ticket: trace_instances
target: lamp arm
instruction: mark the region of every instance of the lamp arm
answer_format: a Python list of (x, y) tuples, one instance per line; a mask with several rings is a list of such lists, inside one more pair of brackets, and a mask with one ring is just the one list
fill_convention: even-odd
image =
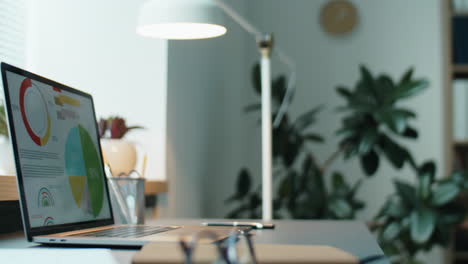
[(290, 70), (290, 77), (288, 81), (286, 93), (281, 104), (273, 124), (275, 128), (278, 127), (281, 121), (284, 116), (293, 96), (296, 80), (296, 67), (292, 60), (278, 47), (273, 48), (273, 38), (271, 34), (264, 34), (232, 8), (221, 0), (215, 0), (216, 4), (229, 16), (246, 31), (255, 37), (257, 43), (261, 54), (261, 73), (262, 95), (262, 219), (265, 221), (271, 221), (273, 217), (272, 172), (272, 131), (271, 108), (271, 55), (276, 53), (280, 61), (284, 63)]
[(289, 75), (286, 92), (280, 106), (276, 116), (273, 123), (273, 128), (277, 128), (285, 115), (290, 104), (295, 91), (296, 81), (296, 66), (292, 59), (288, 56), (277, 46), (272, 52), (277, 55), (280, 61), (282, 61), (289, 69)]
[(258, 29), (254, 26), (246, 19), (242, 16), (230, 6), (221, 0), (215, 0), (216, 4), (230, 17), (237, 23), (245, 30), (255, 37), (258, 40), (262, 38), (264, 34)]

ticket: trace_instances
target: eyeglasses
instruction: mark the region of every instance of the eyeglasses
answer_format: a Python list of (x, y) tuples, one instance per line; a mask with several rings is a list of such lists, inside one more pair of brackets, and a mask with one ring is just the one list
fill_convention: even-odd
[(179, 241), (185, 257), (185, 264), (193, 264), (195, 251), (199, 245), (201, 241), (207, 239), (212, 241), (210, 245), (214, 247), (217, 255), (215, 260), (214, 258), (211, 263), (220, 264), (257, 264), (252, 239), (252, 235), (249, 233), (244, 231), (240, 231), (236, 229), (224, 240), (219, 241), (219, 237), (214, 231), (204, 230), (193, 235), (190, 240), (183, 238)]

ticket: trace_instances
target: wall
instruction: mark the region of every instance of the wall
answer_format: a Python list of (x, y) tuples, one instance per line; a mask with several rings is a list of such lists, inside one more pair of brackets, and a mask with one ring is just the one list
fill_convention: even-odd
[[(169, 206), (167, 215), (181, 217), (219, 216), (219, 207), (223, 207), (223, 199), (226, 195), (224, 186), (232, 186), (235, 179), (238, 168), (247, 162), (245, 155), (249, 150), (243, 144), (250, 128), (244, 125), (244, 117), (241, 110), (246, 101), (245, 96), (248, 91), (246, 76), (249, 70), (245, 63), (245, 47), (249, 36), (230, 20), (226, 18), (228, 32), (225, 36), (214, 39), (183, 41), (168, 41), (168, 115), (167, 119), (168, 151), (168, 176), (171, 180), (168, 202)], [(241, 13), (245, 12), (243, 2), (235, 2), (233, 7)]]
[(106, 117), (117, 114), (125, 117), (130, 125), (143, 125), (147, 129), (130, 133), (128, 139), (139, 142), (148, 153), (148, 161), (147, 176), (155, 178), (165, 178), (165, 149), (167, 46), (167, 41), (142, 38), (136, 35), (135, 29), (139, 6), (144, 1), (106, 0), (99, 1), (85, 0), (80, 1), (47, 0), (43, 1), (31, 1), (28, 46), (28, 69), (50, 78), (91, 93), (94, 97), (98, 117)]

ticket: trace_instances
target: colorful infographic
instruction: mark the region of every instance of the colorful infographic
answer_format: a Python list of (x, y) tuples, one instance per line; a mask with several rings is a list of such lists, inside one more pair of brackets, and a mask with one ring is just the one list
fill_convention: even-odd
[(51, 131), (51, 118), (49, 114), (46, 101), (37, 86), (32, 83), (31, 79), (27, 78), (22, 81), (20, 88), (19, 101), (22, 120), (29, 135), (33, 142), (39, 146), (43, 146), (48, 143)]
[(55, 203), (53, 197), (51, 193), (47, 188), (44, 187), (40, 189), (38, 193), (38, 207), (49, 207), (54, 206)]
[(43, 225), (45, 226), (54, 225), (54, 218), (49, 216), (50, 217), (48, 217), (44, 220), (44, 224)]
[(24, 189), (24, 196), (31, 227), (38, 227), (110, 219), (111, 213), (105, 184), (106, 179), (102, 167), (101, 156), (99, 152), (99, 141), (92, 99), (88, 95), (42, 78), (36, 78), (31, 75), (7, 71), (6, 76), (6, 86), (11, 108), (11, 123), (15, 126), (14, 133), (18, 155), (17, 166), (20, 170)]
[(77, 206), (96, 217), (100, 212), (103, 206), (104, 198), (104, 176), (102, 175), (99, 157), (95, 146), (89, 133), (80, 125), (69, 130), (65, 146), (65, 168), (73, 198)]

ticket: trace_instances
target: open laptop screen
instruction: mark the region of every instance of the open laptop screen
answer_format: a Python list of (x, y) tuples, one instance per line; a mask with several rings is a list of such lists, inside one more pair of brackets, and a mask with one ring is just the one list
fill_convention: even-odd
[(15, 152), (17, 171), (21, 178), (23, 191), (22, 206), (26, 207), (29, 224), (32, 228), (67, 224), (108, 219), (112, 217), (103, 170), (93, 105), (91, 97), (60, 85), (50, 85), (32, 77), (13, 72), (7, 70), (4, 76), (6, 80), (4, 87), (11, 114), (9, 122), (14, 126), (13, 132), (16, 146)]

